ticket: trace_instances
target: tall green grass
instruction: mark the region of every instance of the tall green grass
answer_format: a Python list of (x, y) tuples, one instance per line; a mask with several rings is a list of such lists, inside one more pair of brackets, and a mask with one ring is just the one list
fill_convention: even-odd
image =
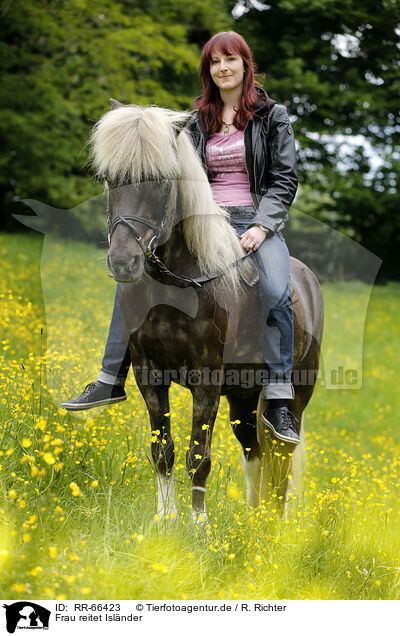
[[(156, 517), (156, 482), (150, 459), (150, 437), (147, 410), (131, 378), (126, 403), (73, 416), (57, 408), (57, 400), (81, 391), (85, 382), (95, 378), (100, 364), (112, 308), (114, 285), (106, 276), (102, 253), (82, 244), (62, 242), (48, 246), (40, 269), (41, 242), (37, 237), (1, 235), (0, 251), (5, 271), (1, 284), (0, 425), (0, 591), (3, 598), (191, 598), (399, 599), (399, 558), (397, 548), (400, 526), (398, 397), (394, 386), (398, 370), (400, 286), (393, 283), (373, 290), (367, 313), (362, 356), (362, 389), (334, 390), (318, 385), (306, 416), (305, 424), (308, 461), (304, 479), (304, 499), (288, 519), (278, 519), (274, 505), (247, 511), (245, 485), (240, 466), (240, 447), (230, 430), (227, 403), (222, 398), (213, 439), (213, 467), (208, 483), (207, 501), (210, 524), (196, 529), (191, 523), (189, 482), (185, 466), (185, 453), (190, 433), (191, 412), (190, 393), (174, 385), (170, 403), (177, 456), (175, 466), (178, 519), (166, 528)], [(324, 284), (326, 316), (323, 356), (325, 368), (360, 366), (358, 339), (363, 328), (361, 310), (370, 291), (360, 282)]]

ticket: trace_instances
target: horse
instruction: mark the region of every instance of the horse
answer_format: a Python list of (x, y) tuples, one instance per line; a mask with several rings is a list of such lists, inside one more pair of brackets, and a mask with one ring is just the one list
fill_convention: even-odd
[[(213, 428), (221, 396), (225, 395), (229, 404), (232, 430), (242, 447), (242, 462), (247, 484), (247, 505), (256, 507), (262, 501), (268, 502), (274, 494), (281, 510), (287, 501), (296, 453), (295, 444), (277, 441), (264, 425), (260, 416), (267, 404), (261, 397), (262, 379), (257, 277), (255, 266), (240, 244), (239, 236), (229, 222), (226, 210), (215, 202), (205, 170), (192, 144), (189, 129), (192, 114), (153, 106), (124, 105), (111, 99), (112, 108), (95, 123), (89, 140), (91, 164), (97, 179), (104, 181), (108, 194), (107, 218), (109, 241), (107, 263), (113, 279), (125, 283), (120, 305), (127, 333), (136, 383), (147, 405), (152, 435), (151, 451), (158, 482), (158, 514), (165, 519), (176, 517), (174, 498), (174, 444), (171, 432), (169, 390), (173, 381), (189, 389), (193, 400), (192, 429), (186, 461), (192, 492), (192, 512), (195, 523), (208, 522), (205, 501), (206, 484), (211, 468), (211, 444)], [(305, 264), (291, 258), (291, 279), (294, 325), (293, 399), (287, 404), (301, 425), (303, 413), (312, 395), (318, 371), (323, 325), (323, 299), (317, 279)]]

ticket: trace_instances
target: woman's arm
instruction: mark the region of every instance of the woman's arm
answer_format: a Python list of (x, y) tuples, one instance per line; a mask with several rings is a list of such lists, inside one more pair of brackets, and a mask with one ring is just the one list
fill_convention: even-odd
[(288, 211), (296, 193), (298, 182), (297, 175), (295, 143), (293, 132), (286, 109), (283, 105), (276, 105), (270, 115), (270, 125), (268, 141), (270, 152), (270, 162), (268, 166), (265, 185), (266, 191), (259, 202), (259, 206), (250, 226), (260, 225), (274, 233), (283, 228), (288, 216)]

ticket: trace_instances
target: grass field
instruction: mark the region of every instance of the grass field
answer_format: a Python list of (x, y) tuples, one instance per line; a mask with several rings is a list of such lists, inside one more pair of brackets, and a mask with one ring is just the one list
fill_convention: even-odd
[[(400, 360), (399, 337), (400, 285), (393, 283), (373, 290), (367, 313), (364, 336), (362, 389), (354, 390), (329, 390), (319, 384), (306, 415), (307, 466), (304, 478), (304, 496), (296, 514), (285, 520), (278, 519), (273, 506), (246, 511), (244, 479), (240, 468), (240, 447), (231, 433), (226, 400), (222, 398), (213, 439), (213, 465), (208, 484), (207, 500), (210, 525), (196, 530), (191, 523), (189, 484), (185, 466), (185, 452), (190, 430), (191, 404), (188, 391), (176, 386), (172, 390), (171, 411), (177, 456), (175, 466), (178, 518), (173, 527), (165, 530), (157, 519), (155, 478), (150, 459), (150, 436), (147, 412), (131, 378), (126, 403), (74, 417), (57, 408), (55, 401), (81, 391), (84, 383), (97, 377), (112, 308), (114, 282), (106, 277), (101, 252), (78, 243), (54, 243), (46, 247), (40, 269), (41, 239), (29, 236), (1, 235), (0, 342), (0, 594), (1, 598), (186, 599), (394, 599), (400, 597), (400, 559), (398, 548), (400, 533), (400, 436), (396, 382)], [(323, 354), (325, 366), (360, 367), (359, 350), (365, 317), (362, 310), (370, 293), (363, 283), (325, 283), (326, 324)]]

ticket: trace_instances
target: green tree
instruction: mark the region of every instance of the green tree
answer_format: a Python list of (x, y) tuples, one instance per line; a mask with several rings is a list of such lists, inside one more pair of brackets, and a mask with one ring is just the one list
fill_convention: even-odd
[(15, 204), (21, 198), (35, 198), (59, 208), (70, 208), (100, 192), (102, 188), (90, 180), (86, 166), (87, 156), (84, 146), (93, 124), (109, 107), (109, 98), (113, 97), (124, 103), (151, 104), (179, 109), (191, 108), (193, 97), (199, 93), (198, 73), (199, 44), (216, 30), (225, 28), (231, 18), (222, 2), (198, 0), (104, 0), (7, 0), (2, 4), (0, 28), (0, 132), (2, 139), (0, 202), (4, 222), (11, 212), (26, 211), (25, 206)]
[[(399, 110), (400, 6), (397, 0), (301, 0), (269, 0), (264, 9), (259, 11), (260, 3), (244, 0), (240, 5), (247, 10), (236, 22), (235, 27), (247, 40), (253, 49), (259, 70), (266, 73), (265, 87), (274, 99), (286, 104), (291, 115), (299, 148), (298, 153), (300, 182), (303, 186), (297, 205), (306, 212), (312, 211), (316, 217), (347, 233), (383, 258), (387, 276), (398, 277), (400, 273), (396, 259), (400, 245), (395, 223), (400, 205), (399, 170), (400, 114)], [(379, 157), (383, 163), (378, 171), (373, 167)], [(236, 2), (227, 0), (228, 9), (234, 9)], [(366, 142), (371, 144), (373, 151), (368, 157)]]

